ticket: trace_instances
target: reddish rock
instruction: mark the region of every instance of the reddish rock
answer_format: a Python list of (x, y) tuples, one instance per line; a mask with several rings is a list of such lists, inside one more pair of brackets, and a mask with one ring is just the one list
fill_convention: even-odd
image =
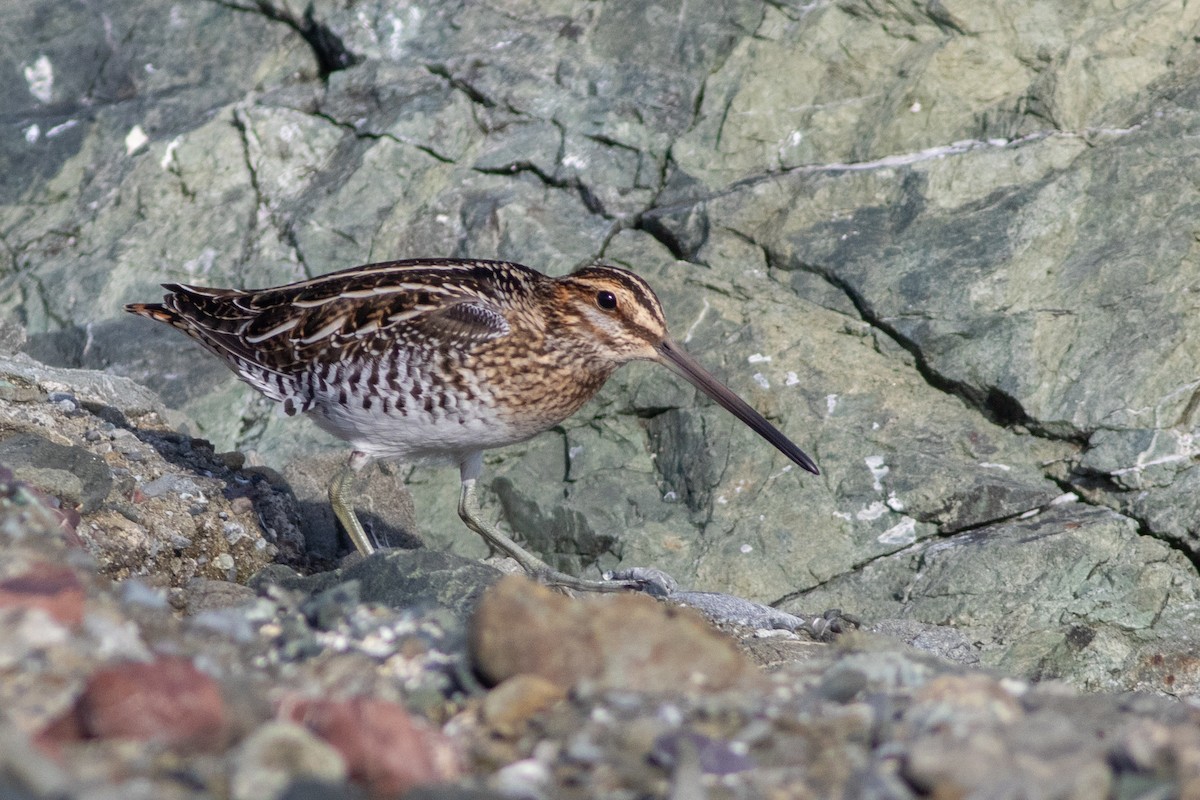
[(399, 704), (367, 697), (357, 697), (344, 700), (291, 699), (281, 705), (279, 715), (282, 719), (300, 724), (332, 745), (344, 757), (351, 779), (365, 787), (372, 798), (394, 798), (416, 786), (444, 781), (454, 777), (457, 770), (449, 743), (439, 734), (416, 720)]
[(165, 656), (150, 663), (126, 663), (104, 668), (93, 674), (69, 715), (73, 719), (60, 719), (43, 731), (43, 738), (116, 738), (158, 742), (183, 751), (219, 749), (225, 743), (227, 728), (227, 712), (217, 683), (185, 658)]
[(23, 573), (0, 581), (0, 608), (39, 608), (59, 622), (72, 627), (78, 626), (82, 620), (85, 595), (84, 588), (74, 571), (64, 566), (42, 562), (35, 562)]
[(753, 664), (738, 650), (732, 640), (716, 631), (703, 617), (689, 609), (659, 603), (648, 596), (632, 594), (605, 595), (574, 599), (558, 594), (522, 576), (507, 576), (486, 591), (470, 623), (470, 649), (476, 669), (493, 685), (519, 674), (537, 675), (567, 689), (587, 680), (601, 687), (654, 692), (689, 691), (716, 691), (758, 683), (763, 678)]

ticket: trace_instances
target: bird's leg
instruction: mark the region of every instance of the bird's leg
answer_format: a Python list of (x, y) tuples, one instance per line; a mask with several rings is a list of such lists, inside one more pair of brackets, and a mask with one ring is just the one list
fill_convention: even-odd
[(329, 487), (329, 500), (335, 515), (362, 556), (370, 556), (376, 549), (359, 521), (353, 508), (346, 500), (347, 491), (351, 489), (355, 478), (362, 468), (370, 462), (370, 457), (359, 451), (353, 451), (345, 464), (335, 476)]
[(485, 539), (491, 546), (517, 561), (524, 570), (542, 583), (582, 591), (610, 592), (625, 589), (639, 589), (640, 583), (632, 581), (593, 581), (569, 575), (553, 568), (541, 559), (526, 550), (495, 527), (483, 521), (476, 491), (476, 481), (482, 470), (482, 455), (477, 453), (464, 459), (461, 465), (462, 487), (459, 506), (459, 516), (469, 528)]

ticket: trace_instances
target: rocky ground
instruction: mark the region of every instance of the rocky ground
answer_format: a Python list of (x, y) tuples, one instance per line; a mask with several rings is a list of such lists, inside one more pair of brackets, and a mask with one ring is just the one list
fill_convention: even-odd
[[(1200, 686), (1200, 451), (1194, 434), (1200, 389), (1198, 141), (1200, 5), (1140, 0), (1102, 7), (1062, 2), (683, 2), (317, 0), (89, 3), (0, 0), (0, 372), (0, 609), (0, 796), (393, 796), (417, 784), (530, 796), (1197, 797), (1195, 697)], [(488, 455), (482, 486), (485, 511), (564, 571), (669, 576), (648, 596), (565, 601), (507, 581), (455, 515), (455, 473), (390, 464), (363, 477), (357, 507), (372, 534), (400, 548), (364, 561), (345, 560), (324, 489), (346, 452), (303, 420), (286, 419), (181, 335), (121, 312), (124, 303), (157, 299), (163, 280), (260, 287), (366, 262), (413, 256), (505, 257), (557, 275), (596, 259), (632, 268), (656, 286), (678, 340), (818, 460), (821, 477), (802, 476), (751, 432), (660, 368), (627, 367), (577, 417), (525, 444)], [(719, 636), (676, 608), (683, 603), (716, 620)]]

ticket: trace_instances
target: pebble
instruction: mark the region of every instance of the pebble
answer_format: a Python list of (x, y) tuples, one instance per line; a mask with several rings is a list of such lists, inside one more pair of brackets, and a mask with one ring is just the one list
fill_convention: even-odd
[(367, 697), (355, 697), (346, 700), (286, 699), (280, 706), (279, 715), (281, 719), (299, 724), (326, 741), (342, 755), (351, 779), (364, 786), (372, 797), (392, 797), (417, 786), (449, 779), (458, 773), (457, 759), (446, 739), (412, 717), (403, 706), (384, 700)]
[(220, 635), (232, 641), (247, 644), (256, 640), (258, 631), (242, 611), (234, 609), (203, 610), (189, 618), (192, 625), (196, 630), (206, 630)]
[(490, 787), (505, 796), (522, 800), (540, 800), (551, 796), (549, 791), (552, 784), (550, 772), (547, 766), (538, 760), (532, 758), (515, 762), (496, 771), (489, 781)]
[(21, 573), (0, 582), (0, 608), (38, 608), (45, 612), (54, 620), (70, 627), (77, 627), (82, 620), (85, 595), (83, 585), (73, 570), (68, 567), (36, 561)]
[(967, 726), (988, 727), (1009, 725), (1025, 715), (1018, 700), (991, 676), (976, 674), (972, 675), (944, 675), (932, 679), (915, 693), (914, 702), (906, 712), (906, 721), (920, 730), (939, 731), (950, 724), (960, 729)]
[(213, 565), (219, 570), (223, 572), (227, 580), (232, 581), (236, 579), (237, 573), (237, 567), (236, 562), (230, 554), (226, 553), (219, 553), (213, 560)]
[(476, 669), (491, 685), (520, 674), (537, 675), (565, 689), (587, 683), (632, 691), (687, 691), (710, 692), (757, 684), (761, 676), (756, 667), (736, 648), (731, 639), (717, 632), (697, 612), (660, 603), (644, 595), (624, 594), (573, 599), (554, 592), (522, 576), (509, 575), (485, 592), (470, 623), (470, 649)]
[(121, 602), (131, 605), (155, 609), (166, 609), (168, 605), (167, 592), (160, 587), (151, 586), (141, 580), (135, 579), (130, 579), (119, 583)]
[(502, 682), (485, 696), (481, 711), (484, 720), (491, 730), (500, 736), (511, 736), (524, 726), (528, 721), (565, 697), (565, 692), (558, 684), (536, 675), (518, 674)]
[(23, 663), (30, 660), (35, 661), (49, 650), (68, 641), (71, 632), (41, 608), (34, 606), (19, 615), (18, 620), (10, 621), (6, 628), (6, 635), (0, 638), (0, 670), (16, 669)]
[(32, 741), (16, 726), (6, 720), (0, 720), (0, 794), (1, 798), (17, 800), (35, 797), (67, 797), (70, 779), (66, 771), (51, 758), (37, 749)]
[(657, 738), (650, 755), (656, 762), (672, 769), (682, 761), (691, 758), (696, 759), (703, 774), (726, 775), (747, 771), (755, 767), (755, 761), (747, 755), (745, 744), (712, 738), (695, 732), (685, 731), (672, 731)]
[(257, 596), (253, 589), (231, 581), (200, 578), (193, 578), (186, 584), (185, 609), (187, 614), (195, 615), (205, 611), (214, 611), (239, 607), (254, 601)]
[(202, 491), (196, 483), (189, 478), (173, 474), (166, 474), (141, 485), (140, 489), (145, 496), (150, 498), (159, 497), (169, 492), (180, 495), (202, 496)]
[(82, 694), (56, 730), (61, 734), (69, 732), (86, 739), (128, 739), (161, 743), (182, 751), (213, 750), (224, 744), (227, 733), (227, 713), (219, 686), (211, 677), (197, 669), (188, 659), (176, 656), (162, 656), (149, 663), (125, 663), (99, 669), (90, 677)]
[(339, 784), (347, 778), (347, 766), (340, 753), (330, 745), (300, 725), (286, 722), (267, 722), (240, 744), (233, 758), (234, 763), (231, 784), (231, 793), (234, 800), (274, 800), (282, 796), (287, 788), (299, 779), (308, 779)]
[(59, 410), (65, 413), (70, 414), (78, 413), (81, 408), (77, 399), (74, 395), (63, 392), (51, 392), (46, 399)]

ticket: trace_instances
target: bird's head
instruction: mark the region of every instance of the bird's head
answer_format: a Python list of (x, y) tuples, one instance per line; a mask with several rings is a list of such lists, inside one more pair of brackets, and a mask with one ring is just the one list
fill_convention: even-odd
[(713, 376), (675, 342), (669, 335), (662, 307), (656, 295), (644, 279), (629, 271), (611, 266), (590, 266), (556, 280), (557, 312), (553, 317), (556, 326), (573, 329), (574, 336), (563, 330), (558, 332), (609, 370), (635, 359), (660, 363), (687, 380), (762, 436), (805, 470), (818, 474), (815, 463), (783, 434), (731, 390)]
[(556, 324), (571, 328), (594, 349), (595, 357), (605, 360), (615, 367), (633, 360), (658, 360), (657, 347), (669, 336), (662, 307), (656, 295), (644, 279), (629, 271), (612, 266), (590, 266), (555, 280), (558, 310)]

